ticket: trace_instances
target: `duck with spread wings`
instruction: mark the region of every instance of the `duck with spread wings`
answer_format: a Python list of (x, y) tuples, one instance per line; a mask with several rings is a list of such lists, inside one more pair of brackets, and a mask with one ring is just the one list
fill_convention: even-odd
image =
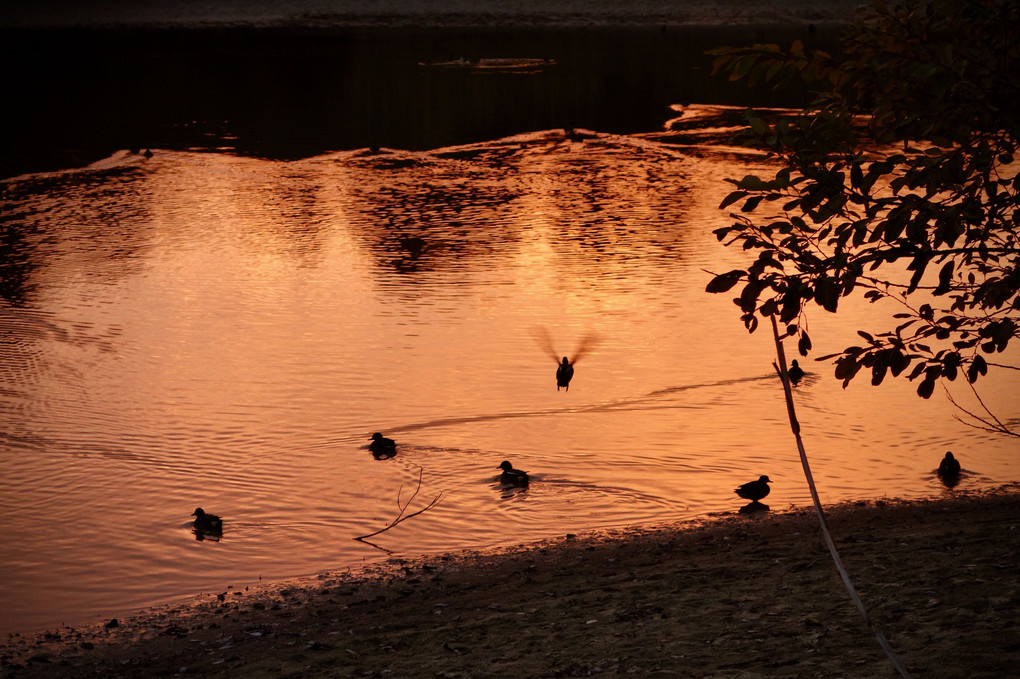
[(561, 357), (554, 349), (550, 335), (544, 328), (539, 327), (532, 330), (533, 339), (557, 362), (556, 378), (557, 390), (569, 390), (570, 383), (574, 376), (575, 371), (574, 366), (581, 357), (592, 350), (599, 342), (598, 336), (593, 333), (589, 333), (583, 337), (572, 358), (565, 356)]

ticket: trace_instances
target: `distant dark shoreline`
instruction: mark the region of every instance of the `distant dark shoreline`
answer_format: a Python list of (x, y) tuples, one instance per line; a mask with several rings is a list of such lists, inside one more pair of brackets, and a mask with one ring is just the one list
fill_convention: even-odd
[(450, 28), (463, 31), (483, 27), (530, 29), (541, 27), (582, 28), (752, 26), (840, 25), (851, 21), (862, 4), (861, 0), (699, 0), (605, 0), (594, 4), (585, 0), (547, 0), (539, 4), (529, 0), (372, 0), (335, 0), (327, 4), (312, 0), (292, 0), (283, 4), (274, 0), (249, 0), (243, 3), (221, 0), (187, 3), (168, 3), (157, 0), (136, 0), (126, 3), (76, 3), (65, 0), (7, 0), (0, 8), (0, 28), (78, 27), (83, 28), (124, 27), (181, 28), (221, 27), (250, 29), (309, 28), (315, 30), (343, 28)]
[[(670, 116), (671, 103), (698, 103), (769, 106), (802, 104), (804, 93), (775, 93), (763, 86), (753, 90), (710, 76), (711, 61), (704, 51), (720, 45), (802, 40), (811, 46), (834, 50), (842, 29), (798, 26), (592, 26), (356, 27), (273, 27), (0, 29), (0, 55), (11, 67), (7, 83), (9, 119), (0, 177), (84, 166), (124, 148), (218, 151), (285, 160), (371, 146), (417, 150), (484, 141), (522, 132), (571, 126), (621, 134), (656, 131)], [(461, 58), (541, 58), (555, 61), (556, 66), (533, 74), (478, 75), (423, 67), (419, 63)]]

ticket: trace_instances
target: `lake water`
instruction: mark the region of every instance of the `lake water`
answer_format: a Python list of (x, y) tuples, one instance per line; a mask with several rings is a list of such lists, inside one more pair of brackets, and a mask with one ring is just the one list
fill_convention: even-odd
[[(722, 179), (763, 169), (760, 157), (662, 132), (674, 112), (663, 107), (647, 130), (570, 139), (561, 127), (520, 126), (519, 133), (424, 149), (342, 150), (292, 160), (230, 147), (233, 131), (220, 131), (207, 146), (156, 144), (151, 159), (119, 149), (88, 165), (3, 180), (3, 286), (0, 301), (0, 514), (6, 533), (0, 544), (0, 632), (24, 631), (121, 615), (141, 606), (403, 556), (500, 546), (572, 533), (676, 522), (740, 509), (733, 487), (768, 473), (773, 510), (810, 502), (789, 427), (770, 334), (747, 335), (728, 296), (703, 293), (711, 274), (742, 266), (742, 253), (721, 247), (710, 231), (727, 222), (716, 208), (729, 189)], [(959, 489), (987, 488), (1016, 480), (1016, 443), (962, 425), (942, 393), (922, 402), (909, 384), (840, 386), (829, 365), (808, 363), (809, 375), (795, 393), (807, 447), (823, 501), (942, 495), (933, 471), (945, 450), (955, 451), (967, 470)], [(836, 351), (895, 310), (850, 304), (836, 316), (812, 309), (809, 318), (817, 356)], [(1003, 419), (1020, 418), (1020, 378), (1005, 374), (982, 381), (982, 394)], [(597, 337), (567, 392), (555, 389), (555, 358), (535, 339), (545, 332), (558, 355), (572, 355), (584, 337)], [(189, 516), (198, 505), (225, 518), (222, 540), (195, 540)], [(493, 481), (504, 458), (533, 475), (529, 489), (509, 493)], [(442, 495), (439, 505), (362, 544), (352, 538), (386, 527), (417, 487), (409, 513)], [(366, 447), (374, 430), (398, 440), (397, 457), (376, 461)], [(524, 89), (529, 74), (502, 83)], [(969, 404), (962, 384), (952, 392)]]

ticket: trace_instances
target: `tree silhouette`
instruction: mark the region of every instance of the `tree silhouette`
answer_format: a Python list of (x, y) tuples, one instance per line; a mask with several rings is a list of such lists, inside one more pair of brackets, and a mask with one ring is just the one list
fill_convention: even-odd
[[(714, 275), (706, 291), (721, 294), (741, 285), (736, 302), (746, 327), (753, 333), (760, 317), (779, 317), (787, 337), (797, 337), (799, 354), (807, 357), (812, 347), (804, 315), (812, 302), (835, 314), (842, 298), (858, 294), (869, 300), (891, 299), (902, 307), (887, 327), (875, 332), (857, 331), (864, 342), (817, 360), (832, 360), (844, 387), (867, 367), (876, 386), (888, 375), (918, 381), (917, 394), (929, 399), (938, 381), (964, 377), (971, 386), (992, 368), (1017, 370), (1000, 356), (1020, 333), (1020, 177), (1014, 156), (1020, 131), (1020, 6), (1011, 0), (927, 0), (887, 7), (879, 0), (850, 29), (839, 59), (794, 43), (788, 51), (773, 45), (715, 49), (715, 72), (728, 72), (731, 80), (807, 83), (818, 95), (803, 111), (770, 117), (749, 110), (742, 140), (765, 150), (780, 164), (774, 177), (747, 176), (729, 180), (735, 187), (720, 206), (731, 209), (732, 224), (714, 231), (723, 243), (757, 254), (749, 267)], [(989, 413), (979, 418), (981, 426), (1016, 435)]]

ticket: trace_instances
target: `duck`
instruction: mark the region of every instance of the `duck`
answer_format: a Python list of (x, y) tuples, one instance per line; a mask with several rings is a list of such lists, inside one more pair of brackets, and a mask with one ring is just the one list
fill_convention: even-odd
[(788, 371), (787, 374), (792, 385), (797, 385), (804, 376), (805, 372), (799, 365), (797, 360), (794, 359), (791, 366)]
[(938, 476), (943, 479), (950, 479), (959, 477), (961, 470), (961, 466), (959, 462), (955, 457), (951, 451), (947, 451), (944, 457), (941, 461), (937, 473)]
[(205, 532), (218, 532), (222, 530), (222, 520), (219, 516), (207, 513), (201, 508), (196, 508), (195, 512), (191, 515), (195, 517), (194, 524), (195, 530)]
[(561, 363), (558, 365), (556, 373), (557, 389), (558, 391), (563, 388), (569, 391), (569, 385), (574, 373), (574, 367), (570, 362), (568, 357), (564, 356)]
[(757, 502), (769, 495), (771, 488), (767, 485), (771, 482), (767, 475), (763, 475), (757, 480), (743, 484), (734, 490), (737, 495), (742, 498)]
[(384, 437), (380, 432), (375, 432), (370, 439), (373, 442), (369, 445), (369, 449), (376, 459), (386, 459), (396, 455), (396, 445), (394, 440)]
[(557, 365), (556, 374), (557, 391), (569, 388), (571, 381), (574, 376), (576, 363), (583, 356), (592, 351), (600, 343), (600, 338), (597, 334), (590, 332), (583, 337), (572, 357), (563, 356), (555, 350), (550, 335), (546, 329), (540, 326), (532, 328), (531, 333), (533, 338), (536, 342)]
[(509, 485), (520, 486), (526, 486), (529, 482), (528, 474), (524, 471), (513, 468), (512, 464), (505, 460), (499, 464), (499, 468), (503, 470), (499, 478), (500, 483)]

